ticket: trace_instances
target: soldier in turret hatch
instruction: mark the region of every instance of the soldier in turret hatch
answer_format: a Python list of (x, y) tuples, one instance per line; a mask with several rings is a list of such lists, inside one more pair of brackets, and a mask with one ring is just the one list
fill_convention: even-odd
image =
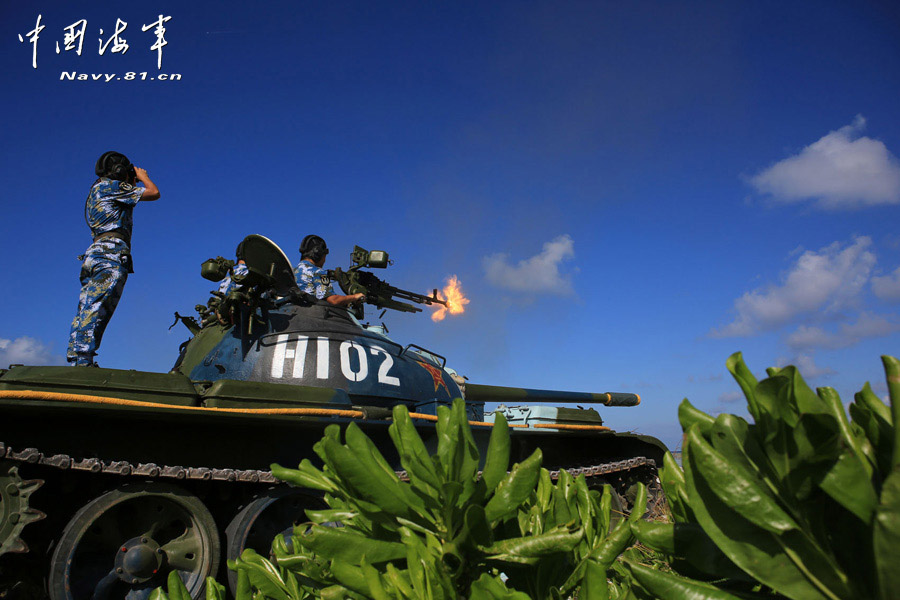
[[(134, 206), (140, 201), (155, 201), (161, 196), (159, 190), (149, 177), (146, 170), (134, 167), (127, 157), (120, 153), (109, 150), (96, 161), (95, 172), (98, 178), (92, 186), (85, 203), (85, 218), (94, 240), (84, 254), (80, 277), (82, 286), (77, 313), (72, 323), (66, 359), (77, 366), (96, 366), (93, 359), (100, 345), (103, 334), (120, 299), (128, 274), (133, 272), (130, 247)], [(136, 186), (136, 182), (142, 183), (144, 187)]]
[(331, 305), (345, 307), (364, 300), (366, 294), (359, 293), (347, 296), (336, 295), (327, 272), (324, 268), (325, 258), (329, 251), (324, 240), (316, 235), (308, 235), (302, 239), (299, 249), (301, 260), (294, 271), (297, 278), (297, 283), (301, 291), (325, 300)]

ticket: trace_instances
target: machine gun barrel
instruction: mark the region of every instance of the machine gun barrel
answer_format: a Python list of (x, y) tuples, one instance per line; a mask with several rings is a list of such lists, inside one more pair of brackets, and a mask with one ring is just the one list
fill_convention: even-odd
[(437, 304), (447, 306), (448, 302), (439, 298), (435, 288), (430, 296), (402, 289), (389, 284), (368, 271), (360, 270), (365, 267), (374, 268), (384, 268), (391, 263), (386, 252), (380, 251), (367, 251), (357, 245), (351, 255), (354, 265), (345, 270), (338, 268), (330, 271), (331, 278), (337, 282), (343, 293), (350, 295), (360, 293), (365, 295), (367, 303), (380, 308), (388, 308), (404, 312), (419, 312), (423, 310), (409, 303), (430, 305)]

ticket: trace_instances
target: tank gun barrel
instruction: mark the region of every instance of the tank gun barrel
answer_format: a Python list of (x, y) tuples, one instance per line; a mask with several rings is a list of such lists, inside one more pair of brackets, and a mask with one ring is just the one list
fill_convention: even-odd
[(606, 406), (627, 407), (637, 406), (641, 401), (640, 396), (632, 393), (609, 392), (603, 393), (574, 392), (507, 387), (466, 383), (465, 397), (467, 401), (508, 403), (513, 402), (540, 402), (590, 404), (602, 404)]

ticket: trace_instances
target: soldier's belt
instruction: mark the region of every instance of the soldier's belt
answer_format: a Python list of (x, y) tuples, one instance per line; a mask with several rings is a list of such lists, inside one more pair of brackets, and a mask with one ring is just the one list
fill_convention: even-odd
[(98, 235), (93, 238), (93, 242), (97, 243), (96, 242), (107, 239), (117, 239), (129, 244), (129, 239), (119, 230), (112, 230), (114, 231), (105, 232)]

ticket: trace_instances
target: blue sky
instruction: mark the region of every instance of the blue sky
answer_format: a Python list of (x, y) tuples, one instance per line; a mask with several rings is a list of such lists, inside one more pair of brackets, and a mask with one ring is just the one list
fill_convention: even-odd
[[(676, 406), (685, 396), (705, 411), (746, 413), (724, 363), (738, 349), (760, 377), (768, 365), (798, 364), (814, 386), (833, 386), (847, 402), (866, 380), (886, 396), (880, 354), (900, 354), (900, 11), (889, 2), (457, 2), (268, 2), (263, 8), (240, 2), (13, 2), (0, 3), (0, 108), (4, 117), (0, 178), (4, 186), (0, 244), (7, 267), (0, 297), (0, 362), (60, 363), (79, 293), (77, 258), (90, 241), (82, 213), (95, 159), (108, 148), (124, 152), (157, 182), (163, 197), (135, 209), (135, 268), (97, 358), (101, 366), (163, 371), (170, 367), (187, 332), (180, 326), (168, 332), (175, 311), (190, 313), (212, 286), (198, 275), (207, 257), (230, 254), (245, 234), (260, 233), (277, 241), (294, 261), (301, 237), (316, 232), (330, 243), (329, 266), (347, 265), (353, 244), (387, 250), (396, 263), (384, 276), (397, 286), (426, 291), (456, 274), (471, 302), (466, 313), (435, 324), (424, 315), (386, 314), (392, 337), (434, 349), (473, 382), (583, 391), (632, 391), (643, 396), (640, 408), (603, 410), (613, 428), (650, 433), (677, 447)], [(64, 49), (64, 27), (87, 19), (82, 55)], [(137, 72), (136, 81), (61, 81), (61, 73), (123, 74)], [(125, 22), (126, 53), (98, 52), (119, 19)], [(168, 17), (160, 69), (151, 27), (161, 14)], [(28, 36), (42, 18), (35, 56)]]

